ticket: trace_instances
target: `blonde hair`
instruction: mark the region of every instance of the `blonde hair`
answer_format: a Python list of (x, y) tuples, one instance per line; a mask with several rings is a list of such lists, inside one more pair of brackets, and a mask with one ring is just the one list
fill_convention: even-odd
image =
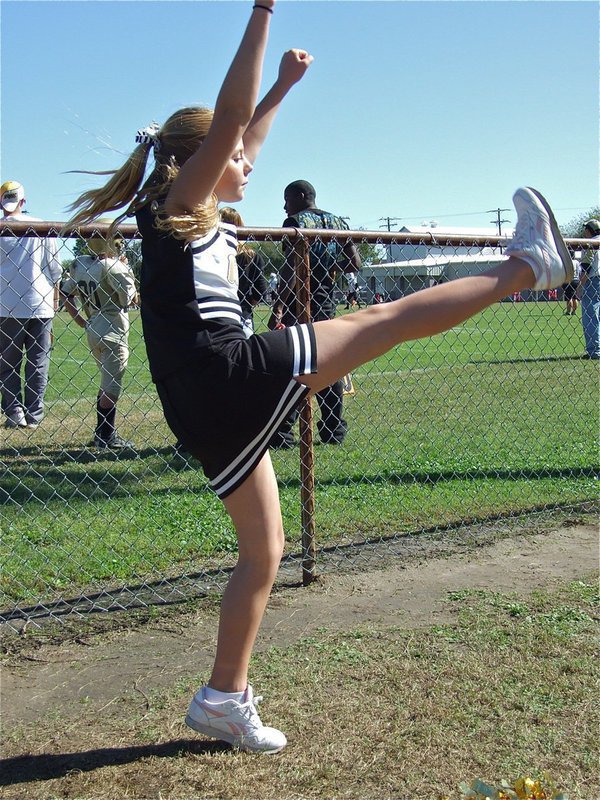
[[(237, 210), (228, 206), (224, 206), (219, 209), (219, 213), (222, 221), (236, 226), (237, 227), (244, 227), (244, 222), (241, 216)], [(238, 242), (238, 252), (245, 255), (251, 259), (254, 255), (254, 249), (246, 242)]]
[[(74, 228), (93, 221), (101, 214), (128, 206), (126, 210), (114, 220), (106, 237), (112, 241), (120, 223), (128, 217), (132, 216), (144, 205), (165, 196), (182, 166), (204, 141), (213, 118), (213, 110), (202, 107), (185, 107), (172, 114), (158, 131), (155, 145), (151, 143), (138, 145), (120, 169), (112, 171), (86, 173), (112, 176), (103, 187), (85, 192), (67, 208), (74, 213), (64, 228)], [(219, 218), (217, 196), (213, 193), (209, 201), (198, 205), (188, 213), (168, 216), (159, 210), (155, 217), (155, 224), (158, 229), (188, 242), (203, 235), (218, 224)], [(143, 183), (150, 150), (154, 151), (155, 166), (147, 180)]]

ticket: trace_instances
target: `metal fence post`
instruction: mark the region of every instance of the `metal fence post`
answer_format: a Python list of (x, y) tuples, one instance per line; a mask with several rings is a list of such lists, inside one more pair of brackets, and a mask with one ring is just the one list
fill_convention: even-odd
[[(301, 510), (302, 550), (302, 581), (305, 586), (316, 580), (315, 502), (314, 487), (314, 462), (312, 408), (311, 398), (307, 398), (303, 403), (300, 409), (299, 425), (300, 443)], [(293, 247), (296, 278), (297, 318), (301, 323), (311, 322), (310, 265), (308, 240), (302, 236), (298, 230)]]

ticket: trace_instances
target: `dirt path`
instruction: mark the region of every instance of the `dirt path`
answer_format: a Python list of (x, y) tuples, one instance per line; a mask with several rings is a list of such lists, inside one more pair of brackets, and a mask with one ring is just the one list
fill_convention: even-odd
[[(513, 537), (470, 552), (401, 567), (337, 576), (332, 574), (307, 589), (284, 589), (273, 596), (259, 638), (258, 647), (284, 646), (322, 630), (348, 630), (367, 623), (386, 626), (421, 627), (453, 620), (445, 601), (449, 592), (469, 588), (485, 588), (524, 595), (537, 588), (552, 588), (558, 581), (573, 580), (598, 571), (598, 529), (592, 525), (584, 525), (527, 537)], [(205, 612), (172, 618), (103, 638), (88, 645), (71, 643), (41, 648), (29, 660), (22, 658), (6, 665), (2, 672), (2, 713), (5, 732), (57, 710), (66, 717), (79, 715), (82, 701), (101, 709), (132, 693), (147, 693), (198, 673), (207, 672), (211, 665), (216, 627), (216, 612)]]

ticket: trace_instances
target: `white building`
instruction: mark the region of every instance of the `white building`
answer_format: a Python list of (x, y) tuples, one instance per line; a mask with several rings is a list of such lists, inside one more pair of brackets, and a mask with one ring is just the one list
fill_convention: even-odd
[[(404, 226), (398, 233), (423, 234), (423, 243), (392, 243), (386, 246), (389, 262), (361, 268), (361, 277), (367, 289), (367, 301), (371, 301), (377, 292), (387, 300), (393, 300), (437, 283), (483, 272), (503, 261), (503, 247), (497, 246), (482, 247), (471, 245), (436, 245), (435, 240), (444, 242), (447, 236), (469, 236), (481, 238), (496, 236), (497, 230), (490, 228), (469, 228), (429, 226)], [(508, 242), (512, 236), (513, 229), (502, 231)], [(435, 242), (430, 243), (431, 236)]]

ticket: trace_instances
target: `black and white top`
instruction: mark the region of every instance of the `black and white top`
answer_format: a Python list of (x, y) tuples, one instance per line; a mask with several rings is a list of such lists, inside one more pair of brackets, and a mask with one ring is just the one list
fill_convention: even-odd
[(192, 255), (192, 263), (195, 294), (199, 306), (200, 316), (202, 320), (226, 319), (241, 325), (241, 310), (238, 297), (239, 282), (237, 260), (237, 237), (235, 227), (222, 222), (218, 228), (209, 232), (189, 245)]
[(234, 226), (224, 224), (192, 243), (187, 243), (154, 228), (154, 212), (147, 204), (137, 214), (138, 227), (142, 235), (142, 255), (143, 263), (140, 282), (141, 309), (145, 340), (153, 379), (158, 380), (178, 369), (187, 362), (194, 351), (207, 345), (207, 323), (224, 321), (241, 327), (241, 312), (237, 290), (237, 239)]
[(137, 213), (138, 226), (142, 235), (141, 314), (150, 369), (170, 428), (185, 448), (200, 460), (214, 490), (222, 499), (240, 486), (261, 459), (272, 437), (285, 418), (310, 390), (294, 378), (317, 371), (315, 336), (311, 324), (293, 326), (280, 331), (270, 331), (246, 338), (242, 328), (242, 314), (238, 299), (237, 240), (234, 226), (222, 224), (190, 244), (155, 229), (152, 209), (149, 203)]

